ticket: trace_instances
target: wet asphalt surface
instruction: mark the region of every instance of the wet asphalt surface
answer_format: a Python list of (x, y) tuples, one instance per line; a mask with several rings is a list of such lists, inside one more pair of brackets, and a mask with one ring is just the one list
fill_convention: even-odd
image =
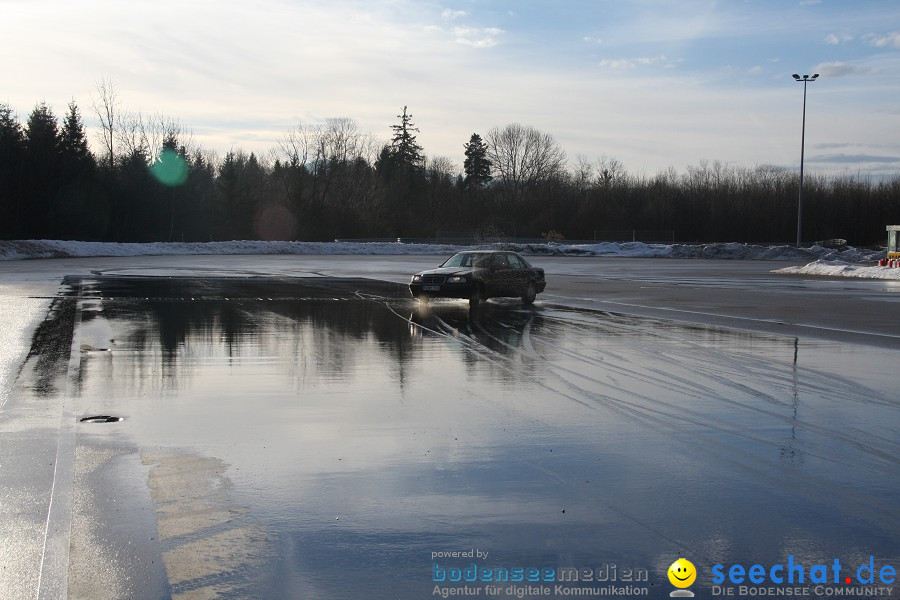
[[(672, 320), (653, 315), (495, 300), (471, 312), (465, 302), (414, 303), (402, 285), (370, 279), (99, 276), (69, 277), (35, 335), (25, 364), (2, 414), (3, 492), (8, 507), (27, 507), (4, 519), (20, 528), (21, 546), (6, 544), (0, 581), (8, 597), (40, 597), (434, 598), (435, 573), (469, 566), (604, 569), (626, 587), (625, 572), (646, 570), (649, 597), (668, 597), (667, 567), (681, 555), (698, 565), (697, 595), (708, 597), (712, 564), (802, 562), (900, 564), (900, 401), (896, 398), (898, 349)], [(436, 557), (435, 553), (476, 550), (488, 557)], [(564, 597), (539, 592), (525, 597)]]

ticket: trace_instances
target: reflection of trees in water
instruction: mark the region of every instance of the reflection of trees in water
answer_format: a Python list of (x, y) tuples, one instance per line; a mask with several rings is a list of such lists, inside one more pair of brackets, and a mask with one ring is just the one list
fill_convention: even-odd
[[(149, 356), (159, 351), (162, 378), (185, 381), (199, 358), (226, 358), (232, 360), (278, 358), (294, 380), (319, 377), (340, 378), (348, 374), (360, 360), (360, 354), (368, 352), (386, 352), (401, 360), (408, 359), (411, 342), (402, 330), (393, 332), (381, 322), (389, 315), (382, 305), (359, 300), (329, 300), (316, 299), (295, 301), (255, 301), (131, 302), (107, 312), (110, 318), (121, 320), (129, 330), (124, 340), (130, 348)], [(148, 366), (135, 364), (136, 369)]]
[[(104, 298), (104, 314), (117, 331), (118, 345), (141, 353), (145, 359), (120, 361), (117, 368), (133, 370), (137, 384), (179, 388), (188, 384), (200, 359), (261, 360), (275, 359), (297, 389), (307, 382), (351, 378), (359, 365), (375, 365), (402, 384), (408, 365), (422, 348), (424, 337), (410, 335), (410, 327), (403, 319), (413, 305), (399, 286), (370, 281), (318, 280), (202, 280), (158, 278), (99, 279), (92, 284), (92, 292)], [(515, 378), (516, 365), (533, 363), (533, 349), (522, 350), (523, 340), (543, 329), (539, 310), (491, 303), (470, 312), (465, 305), (449, 303), (422, 314), (415, 308), (411, 321), (428, 330), (455, 335), (463, 342), (458, 356), (468, 367), (480, 362), (503, 378)], [(503, 355), (507, 361), (483, 360)]]
[(77, 303), (74, 297), (57, 297), (52, 303), (45, 319), (40, 323), (35, 331), (26, 361), (33, 360), (35, 377), (32, 390), (39, 396), (50, 396), (56, 394), (64, 383), (63, 378), (68, 368)]
[[(184, 386), (191, 377), (198, 359), (259, 360), (276, 359), (296, 385), (318, 378), (339, 379), (350, 375), (365, 353), (386, 354), (380, 362), (401, 379), (403, 365), (411, 359), (413, 342), (396, 316), (380, 301), (366, 301), (355, 294), (361, 287), (390, 301), (400, 295), (396, 285), (373, 282), (322, 280), (202, 280), (150, 278), (100, 278), (92, 283), (91, 293), (104, 298), (104, 314), (117, 331), (118, 345), (141, 353), (145, 359), (136, 361), (131, 357), (119, 362), (118, 368), (132, 370), (141, 385)], [(150, 358), (159, 355), (159, 362)]]

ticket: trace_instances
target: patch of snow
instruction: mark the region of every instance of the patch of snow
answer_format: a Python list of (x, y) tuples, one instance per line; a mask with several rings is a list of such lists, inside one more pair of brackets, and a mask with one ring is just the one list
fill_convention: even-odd
[(613, 242), (591, 244), (567, 244), (563, 243), (543, 244), (495, 244), (526, 254), (539, 255), (643, 257), (696, 258), (742, 260), (771, 260), (792, 261), (822, 259), (827, 260), (842, 260), (848, 262), (860, 262), (875, 261), (883, 256), (883, 251), (848, 247), (841, 250), (830, 249), (817, 245), (807, 248), (800, 248), (789, 245), (758, 245), (737, 243), (683, 244), (647, 244), (640, 242), (617, 243)]
[(47, 240), (25, 240), (21, 241), (0, 241), (0, 260), (12, 260), (32, 258), (57, 258), (103, 256), (182, 255), (238, 255), (249, 254), (272, 255), (284, 254), (299, 255), (345, 255), (436, 254), (447, 255), (459, 250), (460, 246), (435, 244), (403, 244), (383, 242), (301, 242), (240, 240), (223, 242), (170, 242), (124, 243)]
[(874, 279), (883, 279), (900, 280), (900, 268), (881, 267), (849, 264), (848, 262), (836, 260), (818, 260), (802, 266), (794, 266), (773, 270), (772, 273), (787, 274), (820, 275), (829, 276)]
[(478, 248), (502, 248), (514, 250), (528, 255), (699, 258), (746, 260), (815, 260), (840, 261), (857, 263), (876, 260), (882, 256), (882, 251), (850, 248), (835, 250), (816, 245), (806, 249), (783, 245), (770, 246), (735, 243), (697, 244), (647, 244), (642, 242), (577, 244), (541, 243), (504, 243), (470, 246), (461, 245), (382, 242), (297, 242), (275, 241), (179, 242), (123, 243), (50, 240), (19, 240), (15, 241), (0, 241), (0, 260), (104, 256), (257, 254), (327, 255), (448, 255), (460, 250)]

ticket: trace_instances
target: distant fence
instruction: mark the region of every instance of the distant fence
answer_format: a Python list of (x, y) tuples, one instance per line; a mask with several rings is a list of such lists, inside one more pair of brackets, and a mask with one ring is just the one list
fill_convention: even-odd
[[(449, 238), (443, 237), (417, 238), (398, 237), (394, 238), (336, 238), (334, 242), (357, 242), (364, 243), (368, 242), (389, 243), (424, 244), (439, 244), (466, 246), (501, 243), (516, 244), (547, 244), (546, 238), (523, 237), (483, 237)], [(564, 239), (553, 242), (564, 244), (589, 244), (596, 243), (592, 240), (570, 240)]]
[[(348, 238), (337, 238), (334, 242), (364, 242), (422, 244), (441, 244), (465, 246), (498, 243), (525, 244), (541, 244), (549, 242), (544, 237), (481, 236), (470, 234), (443, 234), (439, 232), (436, 236), (425, 238), (398, 237)], [(616, 242), (620, 243), (635, 242), (666, 244), (675, 244), (675, 231), (669, 231), (629, 230), (605, 231), (596, 230), (593, 239), (569, 239), (553, 240), (554, 242), (564, 244), (589, 244), (601, 242)]]
[(659, 231), (630, 229), (632, 230), (595, 230), (593, 242), (637, 242), (667, 244), (675, 244), (675, 230), (665, 230)]
[(375, 243), (395, 243), (418, 244), (435, 244), (458, 245), (464, 246), (473, 245), (497, 243), (546, 243), (546, 240), (542, 238), (518, 238), (504, 237), (500, 238), (478, 237), (435, 237), (423, 238), (401, 237), (392, 238), (382, 237), (376, 238), (336, 238), (334, 242)]
[[(501, 236), (495, 237), (452, 237), (436, 236), (426, 238), (396, 237), (348, 238), (336, 238), (334, 242), (345, 242), (364, 243), (368, 242), (385, 243), (428, 244), (462, 246), (473, 246), (491, 244), (547, 244), (546, 238)], [(675, 243), (675, 231), (624, 230), (612, 231), (598, 231), (594, 232), (595, 238), (591, 240), (579, 239), (569, 239), (555, 240), (551, 243), (567, 245), (577, 245), (603, 243), (623, 243), (636, 242), (667, 245)], [(736, 242), (757, 246), (792, 246), (796, 243), (790, 239), (780, 241), (764, 241)], [(676, 243), (681, 246), (702, 246), (708, 244), (725, 243), (721, 241), (680, 240)], [(846, 240), (825, 240), (814, 243), (821, 246), (838, 249), (847, 247), (837, 244)]]

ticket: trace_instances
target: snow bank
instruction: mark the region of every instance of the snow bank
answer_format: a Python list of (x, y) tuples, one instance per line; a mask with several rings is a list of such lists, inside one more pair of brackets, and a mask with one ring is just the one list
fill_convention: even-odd
[(876, 260), (882, 256), (882, 252), (849, 248), (840, 251), (817, 246), (798, 248), (791, 246), (769, 246), (729, 243), (695, 245), (677, 244), (647, 244), (640, 242), (617, 243), (611, 242), (588, 244), (523, 244), (505, 243), (477, 246), (375, 242), (297, 242), (263, 241), (119, 243), (46, 240), (27, 240), (23, 241), (0, 241), (0, 260), (104, 256), (252, 254), (361, 255), (393, 255), (400, 254), (445, 255), (467, 248), (503, 248), (515, 250), (530, 255), (645, 257), (781, 260), (822, 260), (855, 263)]
[(873, 266), (855, 265), (842, 261), (818, 260), (802, 266), (786, 267), (772, 271), (773, 273), (786, 274), (820, 275), (859, 278), (900, 280), (900, 269), (896, 268)]
[(271, 241), (187, 242), (119, 243), (47, 240), (28, 240), (24, 241), (0, 241), (0, 260), (9, 260), (33, 258), (55, 258), (105, 256), (176, 255), (232, 255), (249, 254), (272, 255), (283, 254), (306, 255), (338, 255), (351, 254), (355, 255), (422, 254), (451, 254), (458, 250), (459, 246), (435, 244), (403, 244), (380, 242), (295, 242)]
[(617, 243), (607, 242), (605, 243), (574, 245), (560, 244), (507, 244), (506, 246), (526, 254), (541, 255), (579, 255), (633, 257), (703, 258), (712, 259), (757, 260), (790, 260), (794, 261), (819, 259), (852, 262), (874, 261), (883, 256), (883, 251), (851, 248), (836, 250), (816, 245), (809, 248), (799, 248), (787, 245), (758, 245), (735, 243), (693, 244), (647, 244), (640, 242)]

